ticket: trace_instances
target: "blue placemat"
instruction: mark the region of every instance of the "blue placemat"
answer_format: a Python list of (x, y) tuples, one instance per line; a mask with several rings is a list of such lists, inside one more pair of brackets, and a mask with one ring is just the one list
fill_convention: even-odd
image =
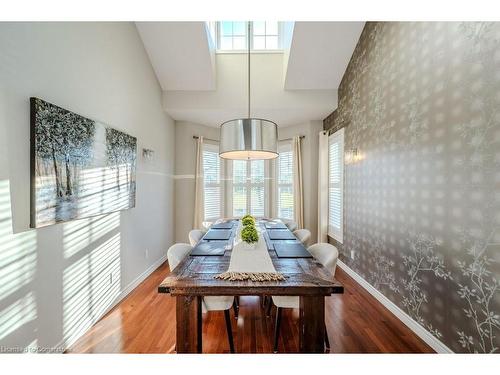
[(214, 230), (209, 230), (205, 235), (202, 240), (228, 240), (230, 237), (232, 232), (231, 230), (223, 229), (218, 229)]
[(213, 241), (207, 242), (201, 241), (194, 247), (190, 254), (192, 256), (220, 256), (224, 255), (226, 249), (227, 243), (226, 241)]
[(312, 258), (312, 256), (303, 245), (302, 243), (275, 243), (274, 246), (276, 253), (279, 258)]
[(223, 222), (221, 223), (215, 224), (210, 227), (210, 229), (232, 229), (234, 224), (233, 222)]
[(284, 230), (274, 229), (276, 230), (269, 230), (268, 233), (270, 240), (294, 240), (297, 238), (288, 229)]

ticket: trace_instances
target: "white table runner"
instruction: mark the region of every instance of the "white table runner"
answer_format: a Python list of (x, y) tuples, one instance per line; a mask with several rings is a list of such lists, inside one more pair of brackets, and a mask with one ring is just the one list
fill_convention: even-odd
[(257, 225), (257, 230), (259, 234), (259, 239), (257, 243), (253, 244), (248, 244), (241, 239), (241, 224), (237, 229), (235, 236), (235, 240), (231, 255), (230, 264), (227, 272), (245, 272), (249, 273), (264, 272), (276, 272), (267, 248), (267, 246), (262, 228)]
[(259, 234), (259, 239), (257, 243), (251, 244), (245, 243), (241, 238), (241, 224), (236, 231), (229, 267), (227, 271), (215, 277), (225, 280), (234, 281), (248, 280), (261, 282), (268, 281), (282, 281), (286, 278), (280, 273), (276, 272), (267, 248), (267, 245), (264, 236), (263, 230), (257, 226), (257, 230)]

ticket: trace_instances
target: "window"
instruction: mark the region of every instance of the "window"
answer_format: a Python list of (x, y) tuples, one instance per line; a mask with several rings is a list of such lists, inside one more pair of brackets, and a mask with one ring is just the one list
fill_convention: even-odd
[(218, 145), (207, 143), (203, 143), (203, 160), (204, 182), (204, 215), (205, 221), (213, 221), (223, 216), (222, 213), (222, 200), (223, 192), (221, 180), (221, 160), (218, 154)]
[(257, 50), (275, 50), (279, 48), (279, 27), (278, 22), (260, 21), (258, 22), (253, 22), (253, 33), (252, 38), (253, 44), (252, 49)]
[(255, 160), (251, 161), (239, 160), (232, 161), (232, 215), (236, 217), (244, 216), (248, 213), (257, 217), (263, 217), (265, 214), (265, 167), (264, 160)]
[[(248, 37), (248, 23), (243, 21), (221, 21), (217, 23), (216, 31), (217, 35), (217, 49), (220, 51), (244, 51), (248, 49), (247, 41)], [(281, 24), (276, 21), (256, 21), (250, 23), (251, 50), (277, 50), (281, 49)]]
[(343, 155), (344, 141), (344, 129), (341, 129), (329, 137), (329, 189), (328, 200), (329, 204), (328, 213), (328, 235), (341, 243), (343, 242), (343, 181), (344, 159)]
[(223, 50), (243, 50), (247, 49), (247, 23), (242, 21), (240, 22), (224, 21), (218, 22), (218, 49)]
[(293, 220), (294, 218), (293, 180), (293, 161), (291, 144), (289, 141), (288, 143), (280, 145), (279, 150), (279, 155), (277, 163), (277, 213), (279, 218), (289, 219)]

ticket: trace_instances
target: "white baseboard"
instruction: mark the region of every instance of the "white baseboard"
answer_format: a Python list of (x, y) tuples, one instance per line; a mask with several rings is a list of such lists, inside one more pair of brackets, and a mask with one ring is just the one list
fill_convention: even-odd
[[(105, 309), (103, 313), (97, 316), (93, 324), (97, 323), (98, 321), (110, 311), (138, 286), (142, 282), (167, 260), (166, 253), (141, 274), (125, 287), (110, 305)], [(55, 347), (60, 348), (68, 348), (72, 345), (87, 332), (87, 330), (82, 332), (76, 337), (74, 337), (71, 341), (65, 342), (63, 340)]]
[(350, 276), (376, 299), (410, 329), (433, 349), (438, 353), (452, 353), (454, 352), (433, 335), (390, 300), (358, 274), (343, 262), (339, 260), (337, 262), (338, 266)]
[(122, 290), (122, 291), (117, 297), (111, 306), (107, 310), (103, 315), (104, 315), (108, 312), (122, 300), (131, 292), (150, 275), (160, 266), (168, 259), (166, 254), (160, 258), (141, 274)]

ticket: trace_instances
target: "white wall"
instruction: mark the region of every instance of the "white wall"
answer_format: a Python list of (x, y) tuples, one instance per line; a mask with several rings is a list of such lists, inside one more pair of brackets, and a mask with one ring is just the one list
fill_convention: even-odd
[[(175, 159), (175, 195), (176, 199), (175, 208), (175, 242), (188, 242), (188, 232), (192, 229), (194, 205), (194, 175), (196, 160), (196, 142), (192, 135), (207, 137), (214, 140), (219, 140), (219, 129), (203, 125), (187, 122), (176, 122), (175, 131), (176, 154)], [(304, 193), (304, 219), (305, 225), (312, 233), (312, 242), (316, 241), (317, 223), (317, 171), (318, 149), (318, 135), (323, 126), (322, 121), (311, 121), (303, 124), (281, 128), (279, 128), (279, 139), (286, 139), (298, 135), (306, 135), (302, 141), (303, 149)], [(273, 194), (267, 197), (271, 198)]]
[(193, 227), (194, 203), (195, 190), (194, 185), (194, 177), (196, 162), (196, 141), (192, 136), (203, 136), (215, 140), (219, 140), (219, 129), (189, 122), (180, 122), (176, 121), (175, 124), (175, 222), (175, 242), (188, 242), (188, 233)]
[[(162, 109), (160, 88), (134, 25), (129, 23), (1, 23), (0, 31), (0, 345), (36, 345), (48, 347), (71, 341), (89, 327), (133, 281), (163, 257), (167, 248), (173, 241), (173, 190), (174, 124)], [(75, 112), (111, 125), (138, 138), (137, 203), (135, 208), (115, 214), (56, 225), (36, 230), (29, 230), (30, 162), (29, 96), (36, 96)], [(154, 162), (145, 163), (139, 154), (143, 147), (153, 149), (156, 153)]]

